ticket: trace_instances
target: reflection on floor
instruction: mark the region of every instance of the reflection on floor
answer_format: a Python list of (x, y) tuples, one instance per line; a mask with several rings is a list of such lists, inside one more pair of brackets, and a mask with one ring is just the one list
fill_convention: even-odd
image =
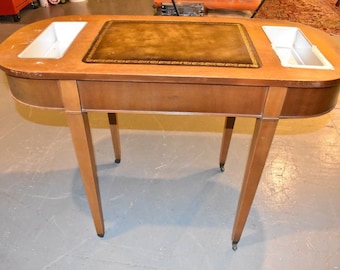
[[(232, 251), (230, 239), (234, 216), (254, 121), (247, 119), (238, 119), (225, 171), (221, 173), (218, 167), (218, 158), (223, 118), (215, 117), (140, 115), (119, 115), (122, 131), (122, 143), (123, 157), (121, 164), (115, 165), (106, 118), (100, 114), (91, 114), (91, 120), (106, 227), (106, 234), (103, 239), (96, 236), (74, 154), (70, 135), (62, 113), (41, 111), (27, 108), (12, 101), (5, 76), (1, 71), (0, 76), (0, 147), (2, 151), (0, 158), (0, 259), (1, 269), (218, 269), (340, 269), (339, 215), (340, 211), (339, 183), (340, 167), (340, 101), (332, 112), (321, 117), (301, 120), (283, 120), (279, 125), (257, 195), (246, 226), (243, 237), (236, 252)], [(141, 0), (131, 1), (108, 1), (113, 8), (137, 9)], [(65, 9), (72, 6), (87, 7), (99, 5), (104, 1), (91, 1), (83, 3), (69, 3), (63, 6), (64, 14), (71, 14)], [(56, 6), (40, 11), (53, 13)], [(22, 23), (28, 20), (23, 12)], [(127, 6), (125, 2), (136, 3)]]

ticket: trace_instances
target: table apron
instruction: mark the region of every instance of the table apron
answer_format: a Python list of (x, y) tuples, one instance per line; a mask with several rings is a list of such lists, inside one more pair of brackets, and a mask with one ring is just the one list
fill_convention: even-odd
[[(97, 81), (76, 81), (82, 111), (125, 112), (148, 112), (178, 114), (218, 114), (236, 116), (262, 117), (264, 105), (270, 86), (218, 85), (174, 83)], [(339, 91), (339, 85), (329, 87), (315, 88), (295, 88), (289, 87), (285, 99), (279, 118), (301, 118), (321, 115), (332, 110), (337, 103)], [(17, 101), (33, 107), (65, 110), (57, 80), (38, 79), (30, 79), (7, 76), (12, 95)]]

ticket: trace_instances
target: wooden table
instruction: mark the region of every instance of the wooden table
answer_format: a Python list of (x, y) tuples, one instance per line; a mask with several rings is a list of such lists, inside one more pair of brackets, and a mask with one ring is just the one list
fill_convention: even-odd
[[(105, 231), (90, 128), (87, 113), (93, 111), (108, 112), (117, 163), (121, 160), (116, 112), (141, 112), (222, 115), (227, 116), (220, 156), (220, 166), (223, 171), (235, 117), (256, 117), (256, 122), (241, 190), (232, 236), (233, 249), (236, 249), (246, 222), (266, 160), (279, 119), (284, 118), (298, 118), (316, 116), (329, 112), (337, 102), (340, 80), (340, 43), (325, 33), (304, 25), (279, 21), (254, 20), (230, 18), (208, 18), (140, 17), (92, 15), (88, 16), (65, 16), (37, 22), (22, 28), (0, 45), (0, 65), (7, 75), (13, 98), (32, 107), (65, 111), (72, 136), (82, 178), (98, 236), (103, 236)], [(244, 25), (255, 47), (262, 64), (260, 68), (249, 68), (173, 65), (84, 63), (82, 60), (104, 23), (109, 20), (126, 21), (135, 20), (165, 22), (170, 20), (180, 22), (236, 22)], [(317, 70), (301, 68), (288, 68), (282, 67), (278, 58), (272, 49), (269, 41), (262, 29), (261, 25), (297, 26), (334, 66), (335, 70)], [(53, 21), (86, 21), (87, 24), (63, 57), (59, 59), (23, 59), (16, 56), (31, 42)]]

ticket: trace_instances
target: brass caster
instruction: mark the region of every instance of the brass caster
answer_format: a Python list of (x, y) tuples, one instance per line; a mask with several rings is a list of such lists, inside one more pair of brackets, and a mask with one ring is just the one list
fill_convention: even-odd
[(238, 241), (233, 241), (232, 243), (232, 247), (233, 251), (236, 251), (238, 247), (238, 245), (237, 247)]

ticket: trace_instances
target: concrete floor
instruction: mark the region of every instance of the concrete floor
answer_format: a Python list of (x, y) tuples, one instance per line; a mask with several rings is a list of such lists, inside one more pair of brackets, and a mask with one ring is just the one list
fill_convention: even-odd
[[(105, 115), (91, 114), (91, 120), (106, 227), (105, 238), (97, 238), (78, 170), (71, 139), (63, 113), (48, 112), (27, 108), (12, 101), (4, 73), (0, 72), (0, 182), (0, 269), (179, 269), (277, 269), (340, 269), (340, 100), (332, 113), (316, 118), (297, 120), (284, 120), (280, 122), (253, 206), (237, 251), (232, 251), (230, 236), (254, 121), (250, 119), (238, 119), (225, 171), (221, 173), (218, 167), (218, 159), (223, 121), (222, 117), (135, 115), (120, 115), (123, 157), (122, 164), (114, 165), (114, 157)], [(90, 1), (22, 11), (22, 23), (52, 16), (84, 12), (102, 9), (103, 1)], [(141, 0), (125, 1), (107, 1), (110, 12), (116, 14), (152, 13), (149, 3), (141, 8)]]

